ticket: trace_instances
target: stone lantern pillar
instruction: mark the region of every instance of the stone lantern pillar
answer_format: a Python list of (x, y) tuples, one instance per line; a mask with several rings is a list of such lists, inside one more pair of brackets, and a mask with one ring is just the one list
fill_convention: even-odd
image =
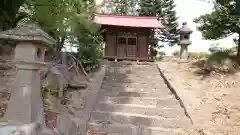
[(38, 27), (35, 25), (25, 25), (25, 26), (6, 31), (0, 32), (0, 39), (16, 41), (15, 56), (14, 60), (17, 70), (16, 83), (14, 89), (12, 90), (10, 99), (4, 116), (2, 120), (5, 121), (9, 121), (13, 124), (17, 123), (21, 124), (40, 123), (41, 128), (45, 128), (45, 122), (43, 104), (40, 87), (40, 75), (39, 70), (48, 68), (50, 65), (44, 62), (45, 51), (47, 47), (54, 44), (56, 41), (49, 36)]
[(187, 23), (185, 22), (184, 22), (182, 27), (179, 31), (180, 37), (180, 43), (179, 41), (180, 47), (180, 60), (187, 61), (188, 59), (188, 47), (191, 43), (190, 39), (190, 35), (193, 31), (191, 29), (187, 27)]

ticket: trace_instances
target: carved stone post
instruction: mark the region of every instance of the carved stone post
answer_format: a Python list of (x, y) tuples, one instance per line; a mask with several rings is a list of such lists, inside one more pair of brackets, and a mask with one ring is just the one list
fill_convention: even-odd
[(193, 31), (189, 28), (188, 29), (187, 24), (188, 23), (184, 22), (182, 27), (179, 31), (180, 37), (180, 44), (179, 42), (180, 46), (180, 60), (187, 61), (188, 59), (188, 47), (191, 43), (190, 39), (190, 35)]
[(41, 128), (45, 128), (45, 122), (42, 98), (41, 94), (40, 85), (40, 75), (39, 70), (41, 69), (48, 68), (48, 64), (44, 62), (45, 51), (46, 47), (55, 43), (55, 40), (50, 37), (38, 27), (35, 25), (25, 25), (25, 26), (2, 32), (0, 32), (0, 38), (7, 40), (13, 40), (17, 42), (15, 50), (15, 65), (18, 71), (17, 72), (15, 88), (12, 90), (10, 99), (8, 105), (7, 109), (3, 118), (3, 120), (7, 121), (11, 120), (13, 124), (16, 123), (26, 124), (33, 123), (40, 123)]

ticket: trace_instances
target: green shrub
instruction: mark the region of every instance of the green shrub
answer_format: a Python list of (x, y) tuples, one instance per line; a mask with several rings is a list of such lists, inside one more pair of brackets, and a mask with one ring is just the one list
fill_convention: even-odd
[[(189, 52), (188, 54), (189, 56), (187, 57), (191, 60), (196, 60), (208, 57), (210, 55), (208, 53), (204, 52)], [(180, 52), (178, 51), (174, 51), (173, 54), (173, 56), (178, 56), (179, 58)]]
[(57, 90), (52, 90), (47, 87), (42, 87), (41, 89), (41, 93), (43, 100), (43, 102), (45, 109), (50, 109), (50, 110), (56, 107), (56, 106), (58, 102), (59, 97), (58, 92)]
[(213, 71), (220, 73), (234, 73), (239, 66), (238, 62), (237, 61), (230, 52), (226, 51), (217, 51), (213, 53), (205, 60), (204, 64), (205, 65), (201, 68), (205, 70), (203, 71), (208, 71), (209, 73)]
[(151, 48), (151, 56), (156, 57), (158, 53), (158, 52), (155, 48)]
[(179, 51), (175, 51), (171, 54), (174, 56), (179, 56), (180, 54), (180, 52)]
[(166, 55), (166, 53), (162, 51), (160, 51), (159, 50), (158, 55), (162, 57)]
[[(99, 68), (100, 66), (100, 60), (102, 56), (103, 52), (103, 39), (101, 35), (100, 26), (98, 27), (97, 25), (93, 24), (90, 25), (93, 26), (89, 28), (81, 27), (79, 28), (78, 32), (80, 33), (77, 38), (78, 50), (77, 56), (83, 64), (84, 67), (87, 72), (90, 72), (95, 70)], [(91, 29), (95, 26), (94, 30)]]
[(166, 54), (165, 52), (161, 51), (159, 51), (157, 57), (156, 55), (155, 60), (162, 60)]
[(206, 58), (210, 55), (209, 54), (205, 52), (190, 52), (188, 57), (189, 57), (190, 60), (197, 60), (201, 59)]
[(232, 54), (236, 53), (237, 49), (236, 51), (236, 47), (230, 48), (228, 49), (215, 46), (211, 47), (210, 46), (209, 50), (211, 53), (220, 52), (224, 52)]

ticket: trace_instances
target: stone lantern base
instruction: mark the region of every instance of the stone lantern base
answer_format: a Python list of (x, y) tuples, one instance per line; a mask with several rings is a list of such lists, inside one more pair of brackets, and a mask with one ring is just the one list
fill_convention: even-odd
[(180, 62), (188, 62), (188, 45), (187, 45), (181, 44), (183, 45), (179, 45), (181, 46), (180, 51)]

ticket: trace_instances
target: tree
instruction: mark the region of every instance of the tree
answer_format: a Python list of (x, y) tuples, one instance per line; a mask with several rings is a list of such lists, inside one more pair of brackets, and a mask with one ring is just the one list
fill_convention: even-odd
[(25, 13), (20, 13), (18, 12), (20, 7), (21, 7), (22, 4), (24, 4), (25, 0), (1, 0), (0, 3), (0, 31), (11, 29), (11, 28), (16, 27), (17, 23), (23, 18), (27, 16), (26, 15)]
[(163, 47), (158, 45), (159, 41), (167, 42), (171, 45), (178, 42), (178, 37), (177, 39), (178, 32), (177, 34), (178, 21), (177, 23), (178, 18), (176, 17), (175, 6), (177, 5), (175, 5), (173, 0), (140, 0), (139, 3), (139, 8), (138, 12), (140, 16), (157, 16), (158, 20), (162, 23), (165, 28), (164, 30), (155, 30), (155, 33), (152, 33), (151, 38), (151, 42), (150, 43), (152, 47), (151, 50), (152, 55), (154, 56), (157, 54), (156, 49), (160, 47)]
[[(22, 19), (27, 17), (27, 14), (24, 12), (19, 12), (20, 7), (24, 4), (25, 0), (1, 0), (0, 3), (0, 31), (3, 31), (11, 29), (17, 26), (18, 24)], [(10, 46), (15, 46), (15, 43), (6, 41), (7, 40), (1, 40), (0, 43), (0, 52), (2, 55), (5, 46), (2, 45), (4, 44), (8, 44)], [(7, 53), (9, 53), (8, 51)]]
[[(156, 3), (161, 1), (147, 0), (140, 0), (139, 3), (140, 9), (138, 9), (138, 14), (141, 16), (157, 16), (157, 10), (156, 10), (159, 5), (160, 4)], [(157, 55), (158, 41), (157, 37), (155, 35), (155, 30), (153, 30), (150, 36), (150, 41), (151, 49), (150, 47), (151, 56), (155, 56)]]
[(76, 15), (78, 17), (74, 18), (76, 19), (74, 22), (74, 27), (72, 27), (72, 31), (74, 35), (75, 36), (71, 36), (75, 39), (70, 40), (71, 44), (77, 44), (78, 51), (77, 52), (77, 57), (82, 61), (85, 68), (87, 72), (89, 72), (99, 68), (100, 64), (100, 59), (102, 55), (103, 50), (102, 47), (103, 40), (100, 29), (101, 27), (100, 25), (96, 24), (92, 21), (92, 15), (94, 11), (95, 7), (93, 4), (81, 3), (79, 3), (74, 6), (79, 9)]
[(240, 15), (240, 1), (239, 0), (235, 0), (236, 4), (235, 10), (234, 13), (236, 15), (239, 17)]
[(140, 0), (139, 2), (139, 6), (140, 8), (138, 10), (139, 15), (142, 16), (158, 16), (156, 15), (160, 12), (158, 11), (162, 9), (160, 8), (161, 2), (161, 0)]
[(57, 40), (57, 44), (53, 47), (58, 51), (62, 51), (61, 50), (69, 33), (68, 28), (69, 30), (70, 24), (69, 26), (69, 21), (71, 13), (71, 5), (69, 5), (69, 3), (64, 0), (28, 0), (26, 4), (25, 5), (25, 9), (29, 11), (30, 21), (38, 24), (45, 31), (50, 35)]
[[(78, 48), (77, 57), (83, 62), (85, 69), (87, 72), (92, 71), (99, 68), (100, 64), (99, 66), (100, 59), (98, 59), (102, 56), (102, 52), (103, 50), (101, 45), (103, 40), (101, 34), (100, 30), (99, 32), (100, 26), (93, 25), (92, 22), (88, 22), (89, 26), (91, 25), (91, 30), (90, 31), (88, 27), (80, 27), (80, 25), (76, 31), (80, 32), (77, 37), (76, 43), (78, 44)], [(95, 31), (92, 27), (95, 26)]]
[(117, 14), (122, 15), (135, 15), (137, 14), (136, 10), (137, 0), (104, 0), (102, 5), (101, 8), (103, 13)]
[[(214, 11), (211, 13), (203, 15), (199, 17), (194, 20), (197, 24), (198, 22), (198, 29), (202, 34), (204, 38), (209, 39), (217, 39), (224, 38), (232, 34), (237, 33), (239, 37), (240, 35), (240, 22), (238, 18), (233, 14), (235, 9), (236, 3), (233, 2), (233, 0), (228, 0), (224, 2), (223, 0), (217, 0), (215, 4)], [(240, 56), (240, 38), (238, 38), (238, 43), (237, 56)]]
[(160, 19), (162, 23), (165, 28), (165, 32), (167, 33), (163, 33), (162, 41), (169, 42), (170, 45), (174, 45), (174, 44), (178, 43), (179, 40), (178, 35), (178, 29), (177, 31), (178, 25), (178, 17), (176, 15), (176, 10), (175, 12), (176, 3), (175, 5), (174, 0), (163, 0), (162, 4), (162, 8), (163, 8), (161, 13), (159, 13), (159, 19)]
[(177, 18), (175, 9), (176, 5), (175, 6), (174, 0), (140, 0), (139, 4), (140, 8), (138, 11), (140, 16), (157, 16), (159, 21), (162, 23), (165, 28), (164, 30), (160, 30), (158, 31), (159, 39), (160, 41), (167, 42), (171, 45), (172, 45), (178, 42), (178, 34), (177, 30), (178, 26), (178, 18)]
[(99, 50), (101, 47), (101, 37), (100, 26), (92, 22), (92, 15), (95, 8), (94, 1), (82, 0), (27, 0), (27, 2), (23, 5), (22, 9), (27, 13), (29, 18), (23, 23), (27, 23), (31, 22), (36, 23), (45, 31), (55, 39), (57, 40), (57, 43), (53, 46), (56, 51), (61, 51), (66, 44), (66, 43), (78, 48), (77, 57), (83, 62), (83, 66), (89, 71), (99, 67), (99, 60), (101, 52)]

